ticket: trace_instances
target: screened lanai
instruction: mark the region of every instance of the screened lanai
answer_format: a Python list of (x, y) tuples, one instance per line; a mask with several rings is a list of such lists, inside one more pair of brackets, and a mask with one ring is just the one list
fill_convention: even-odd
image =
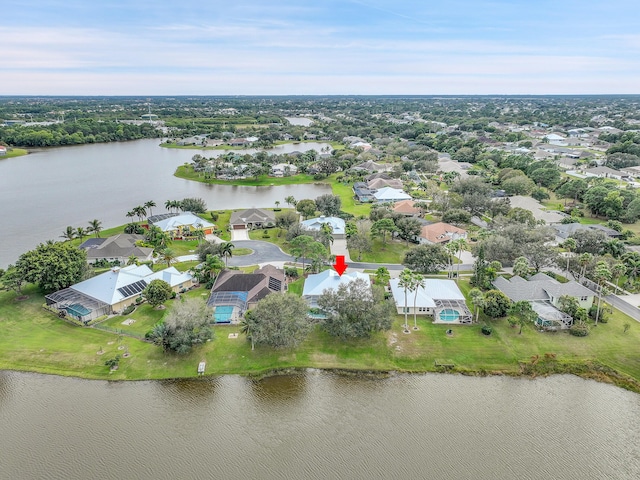
[(67, 288), (45, 296), (47, 305), (56, 309), (62, 311), (75, 318), (86, 323), (99, 317), (111, 313), (111, 307), (107, 304), (70, 288)]

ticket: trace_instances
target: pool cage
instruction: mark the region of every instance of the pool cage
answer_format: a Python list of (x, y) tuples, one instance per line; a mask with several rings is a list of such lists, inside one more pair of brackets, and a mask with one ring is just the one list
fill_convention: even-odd
[(573, 318), (569, 315), (559, 310), (549, 302), (539, 301), (531, 302), (531, 307), (537, 315), (537, 318), (534, 323), (545, 330), (561, 330), (570, 328), (573, 323)]
[(101, 316), (111, 314), (111, 306), (101, 301), (70, 288), (67, 288), (45, 296), (47, 306), (54, 308), (85, 323), (85, 324)]
[[(471, 324), (473, 320), (473, 315), (463, 300), (441, 299), (436, 299), (435, 301), (434, 318), (434, 322), (445, 323)], [(457, 320), (453, 322), (449, 321), (441, 321), (440, 314), (446, 311), (455, 311), (459, 314)]]
[[(238, 323), (247, 309), (247, 302), (248, 292), (232, 291), (220, 291), (212, 293), (206, 305), (216, 308), (213, 315), (213, 319), (215, 323)], [(219, 307), (232, 307), (232, 312), (228, 313), (228, 308), (223, 309)]]

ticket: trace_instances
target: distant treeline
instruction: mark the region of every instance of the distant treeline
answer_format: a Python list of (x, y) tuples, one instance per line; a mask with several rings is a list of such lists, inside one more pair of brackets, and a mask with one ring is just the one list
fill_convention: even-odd
[(158, 137), (159, 133), (153, 125), (147, 124), (138, 125), (118, 123), (114, 121), (96, 121), (89, 118), (76, 121), (42, 126), (13, 126), (0, 129), (0, 142), (12, 146), (41, 147), (122, 141)]

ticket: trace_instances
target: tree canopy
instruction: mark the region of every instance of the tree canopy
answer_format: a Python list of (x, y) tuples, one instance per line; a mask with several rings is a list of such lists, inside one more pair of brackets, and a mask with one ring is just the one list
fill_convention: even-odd
[(187, 354), (194, 346), (202, 344), (214, 337), (210, 324), (212, 313), (210, 308), (208, 308), (204, 300), (197, 298), (188, 298), (174, 304), (172, 309), (166, 314), (164, 320), (156, 324), (151, 331), (146, 334), (147, 338), (163, 348), (165, 352), (172, 351), (181, 354)]
[(369, 338), (374, 332), (387, 330), (391, 327), (393, 307), (389, 301), (385, 300), (382, 288), (370, 285), (368, 281), (361, 279), (357, 279), (348, 283), (340, 285), (337, 290), (327, 289), (318, 299), (318, 305), (328, 316), (322, 327), (331, 335), (342, 339), (361, 338)]
[(47, 293), (53, 292), (70, 286), (83, 280), (88, 273), (86, 252), (68, 243), (56, 242), (49, 242), (38, 245), (35, 249), (22, 254), (16, 262), (15, 267), (20, 273), (25, 282), (34, 283), (38, 285), (40, 289)]

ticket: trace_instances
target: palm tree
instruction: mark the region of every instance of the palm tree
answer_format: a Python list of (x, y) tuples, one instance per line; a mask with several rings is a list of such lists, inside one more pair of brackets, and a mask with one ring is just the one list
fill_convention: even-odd
[(149, 215), (150, 217), (152, 214), (152, 207), (156, 207), (156, 203), (152, 200), (149, 201), (145, 202), (144, 205), (145, 208), (148, 209)]
[(593, 258), (593, 254), (586, 252), (580, 255), (579, 260), (581, 267), (580, 277), (584, 277), (585, 276), (586, 270), (587, 267)]
[(620, 279), (620, 278), (627, 270), (627, 266), (623, 263), (618, 263), (612, 266), (612, 274), (614, 275), (616, 282), (615, 280), (616, 287), (618, 286)]
[(97, 238), (101, 237), (100, 236), (100, 231), (102, 230), (102, 226), (101, 222), (97, 219), (95, 219), (87, 223), (89, 223), (89, 228), (87, 229), (89, 232), (93, 232)]
[(166, 248), (160, 252), (160, 256), (163, 261), (167, 263), (167, 267), (170, 267), (172, 262), (176, 259), (176, 256), (174, 251), (169, 248)]
[(201, 228), (196, 228), (192, 233), (195, 238), (196, 236), (197, 242), (198, 240), (198, 245), (200, 245), (202, 240), (205, 239), (206, 236), (204, 230)]
[(577, 248), (577, 244), (574, 238), (568, 238), (564, 241), (563, 246), (568, 252), (567, 258), (566, 269), (567, 273), (569, 273), (569, 264), (571, 256), (571, 253)]
[(251, 311), (247, 311), (245, 314), (245, 318), (240, 322), (241, 333), (246, 334), (247, 338), (251, 340), (251, 346), (252, 352), (254, 349), (254, 340), (252, 335), (251, 334), (251, 327), (249, 323), (246, 318), (246, 316), (251, 314)]
[(414, 302), (413, 306), (414, 314), (414, 325), (413, 329), (418, 331), (417, 322), (417, 311), (416, 306), (417, 300), (418, 290), (425, 287), (426, 281), (424, 277), (420, 274), (416, 272), (412, 272), (412, 289), (415, 289), (414, 296)]
[(279, 209), (280, 201), (275, 201), (276, 209)]
[(76, 232), (73, 227), (67, 225), (66, 229), (61, 236), (61, 238), (63, 238), (67, 240), (72, 240), (77, 237), (76, 236)]
[(210, 278), (214, 279), (217, 275), (225, 266), (218, 255), (214, 255), (208, 254), (204, 263), (203, 268), (208, 274)]
[(471, 301), (475, 308), (475, 322), (478, 322), (480, 308), (484, 306), (484, 294), (480, 289), (476, 288), (472, 288), (469, 292), (469, 296)]
[(220, 248), (220, 252), (223, 257), (224, 257), (225, 261), (225, 266), (227, 266), (229, 257), (232, 257), (232, 250), (236, 247), (230, 242), (226, 242), (221, 244)]
[(173, 206), (173, 201), (171, 200), (167, 200), (165, 203), (165, 209), (169, 211), (171, 211), (171, 210)]
[(405, 320), (403, 327), (404, 327), (404, 333), (410, 333), (410, 330), (408, 328), (408, 319), (407, 321), (408, 313), (408, 303), (407, 298), (408, 290), (412, 289), (413, 283), (413, 274), (410, 269), (405, 268), (399, 275), (399, 281), (398, 285), (404, 289), (404, 295), (405, 299), (403, 307)]
[(129, 211), (126, 213), (126, 217), (128, 218), (132, 218), (131, 219), (135, 216), (136, 216), (135, 212), (133, 211)]
[(286, 196), (284, 200), (287, 204), (292, 206), (295, 207), (297, 203), (296, 199), (292, 196)]
[(134, 255), (130, 255), (127, 260), (126, 266), (134, 265), (137, 265), (138, 261), (138, 258)]
[(79, 238), (82, 243), (84, 237), (88, 235), (87, 234), (88, 232), (82, 227), (77, 227), (76, 231), (75, 233), (77, 238)]
[(456, 283), (458, 283), (460, 275), (460, 266), (462, 262), (461, 259), (462, 252), (469, 246), (464, 238), (460, 238), (456, 240), (458, 249), (458, 259), (457, 270)]
[(598, 323), (601, 305), (601, 299), (604, 286), (606, 282), (611, 280), (612, 274), (610, 269), (606, 262), (601, 261), (596, 264), (594, 272), (594, 277), (598, 284), (598, 304), (596, 312), (595, 325), (599, 324)]
[(449, 265), (448, 266), (448, 278), (451, 278), (453, 271), (453, 258), (458, 250), (457, 243), (456, 245), (457, 240), (453, 240), (444, 245), (444, 247), (448, 255), (447, 256)]
[(145, 216), (146, 216), (146, 208), (142, 206), (137, 206), (132, 209), (132, 211), (139, 219), (139, 221), (143, 221)]
[(333, 228), (330, 224), (326, 223), (322, 223), (320, 230), (320, 232), (322, 239), (322, 243), (329, 249), (331, 243), (332, 245), (334, 241), (333, 232)]

